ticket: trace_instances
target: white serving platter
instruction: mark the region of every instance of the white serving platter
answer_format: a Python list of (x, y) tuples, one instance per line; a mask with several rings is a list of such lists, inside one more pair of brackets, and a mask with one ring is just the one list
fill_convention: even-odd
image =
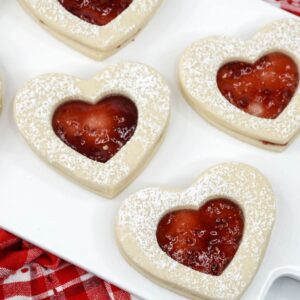
[[(184, 48), (193, 41), (207, 35), (226, 34), (248, 39), (262, 26), (272, 20), (291, 15), (258, 0), (166, 0), (152, 20), (133, 42), (105, 62), (96, 62), (74, 51), (51, 36), (26, 15), (15, 0), (0, 0), (0, 62), (2, 66), (6, 89), (3, 111), (0, 116), (0, 226), (48, 250), (145, 299), (158, 300), (179, 300), (183, 298), (151, 282), (129, 266), (119, 253), (114, 237), (114, 222), (116, 214), (122, 200), (135, 191), (149, 186), (188, 187), (205, 168), (220, 162), (236, 160), (250, 164), (261, 170), (270, 179), (278, 201), (277, 220), (265, 258), (257, 275), (242, 300), (263, 299), (274, 281), (282, 275), (300, 279), (300, 235), (300, 197), (299, 188), (300, 136), (284, 153), (272, 153), (241, 142), (221, 132), (208, 124), (191, 109), (180, 94), (176, 76), (177, 62)], [(115, 200), (106, 200), (63, 177), (43, 162), (31, 151), (18, 132), (13, 119), (13, 99), (17, 90), (25, 81), (42, 73), (63, 72), (84, 78), (89, 78), (109, 64), (126, 60), (144, 62), (156, 68), (165, 76), (172, 90), (172, 117), (166, 138), (157, 154), (139, 177), (121, 194)]]

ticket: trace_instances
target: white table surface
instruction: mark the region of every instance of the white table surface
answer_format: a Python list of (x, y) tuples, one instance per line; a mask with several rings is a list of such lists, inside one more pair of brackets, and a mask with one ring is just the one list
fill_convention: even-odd
[[(248, 38), (258, 29), (269, 21), (289, 15), (284, 12), (258, 0), (166, 0), (150, 23), (133, 42), (114, 56), (103, 62), (96, 62), (74, 51), (51, 36), (22, 11), (16, 0), (0, 0), (0, 62), (6, 82), (4, 108), (0, 116), (1, 143), (0, 148), (0, 226), (110, 281), (147, 299), (179, 300), (184, 298), (156, 285), (128, 266), (119, 253), (114, 238), (114, 219), (122, 199), (141, 188), (160, 185), (186, 188), (205, 169), (214, 164), (229, 160), (237, 160), (251, 164), (265, 173), (271, 182), (278, 200), (278, 211), (277, 220), (269, 247), (260, 270), (244, 296), (244, 300), (262, 299), (275, 279), (285, 274), (299, 275), (300, 265), (300, 238), (297, 230), (300, 226), (300, 219), (297, 212), (300, 206), (298, 169), (299, 163), (300, 137), (284, 153), (278, 154), (265, 151), (243, 143), (221, 132), (209, 125), (190, 108), (180, 94), (176, 78), (177, 62), (184, 48), (194, 40), (212, 34), (225, 34)], [(27, 80), (42, 73), (63, 72), (84, 78), (88, 78), (109, 64), (126, 60), (133, 60), (147, 63), (158, 69), (166, 78), (172, 90), (172, 118), (167, 136), (157, 154), (138, 178), (120, 195), (113, 200), (106, 200), (66, 179), (49, 167), (30, 150), (18, 132), (13, 119), (13, 98), (18, 88)], [(300, 286), (292, 280), (280, 280), (275, 283), (266, 299), (300, 299)]]

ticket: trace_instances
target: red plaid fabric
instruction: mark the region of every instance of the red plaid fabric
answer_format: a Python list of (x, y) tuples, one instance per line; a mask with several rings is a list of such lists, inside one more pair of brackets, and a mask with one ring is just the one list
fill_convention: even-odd
[(300, 0), (264, 0), (269, 3), (270, 3), (279, 7), (296, 15), (300, 16)]
[(9, 299), (20, 300), (22, 299), (45, 300), (132, 300), (131, 296), (127, 293), (95, 276), (75, 266), (70, 264), (47, 252), (5, 231), (0, 229), (0, 300)]

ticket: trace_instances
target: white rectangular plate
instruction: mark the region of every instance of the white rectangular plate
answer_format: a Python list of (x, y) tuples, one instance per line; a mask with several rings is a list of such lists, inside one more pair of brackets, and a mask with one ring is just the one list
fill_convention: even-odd
[[(258, 0), (166, 0), (156, 15), (134, 41), (116, 55), (102, 63), (93, 61), (72, 50), (52, 37), (29, 18), (18, 5), (17, 1), (0, 0), (0, 61), (6, 81), (6, 92), (3, 110), (0, 117), (0, 226), (5, 228), (127, 290), (147, 299), (178, 300), (182, 298), (146, 279), (126, 263), (119, 253), (114, 237), (114, 221), (120, 202), (130, 194), (142, 188), (153, 186), (186, 187), (206, 168), (219, 162), (235, 160), (251, 164), (261, 170), (271, 181), (278, 200), (278, 212), (276, 224), (266, 256), (258, 273), (243, 299), (249, 300), (262, 298), (275, 278), (284, 274), (300, 275), (300, 240), (299, 236), (300, 220), (298, 213), (300, 209), (299, 178), (299, 163), (300, 137), (283, 153), (271, 153), (241, 142), (223, 133), (209, 125), (188, 106), (179, 91), (176, 74), (178, 60), (185, 47), (193, 41), (207, 35), (224, 34), (248, 38), (267, 22), (289, 15)], [(142, 174), (123, 193), (113, 200), (106, 200), (88, 191), (65, 178), (49, 167), (30, 150), (18, 132), (13, 119), (13, 98), (17, 90), (26, 80), (46, 72), (63, 72), (87, 79), (109, 64), (126, 60), (144, 62), (158, 69), (167, 78), (172, 90), (172, 117), (167, 136), (159, 151)]]

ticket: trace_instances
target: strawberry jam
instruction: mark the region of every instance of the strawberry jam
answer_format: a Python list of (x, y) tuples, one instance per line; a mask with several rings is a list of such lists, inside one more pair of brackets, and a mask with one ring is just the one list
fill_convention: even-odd
[(62, 6), (72, 14), (89, 23), (101, 26), (108, 24), (110, 22), (123, 12), (131, 4), (133, 0), (58, 0)]
[(279, 52), (273, 52), (262, 57), (253, 64), (238, 61), (230, 62), (221, 67), (217, 74), (217, 81), (218, 87), (222, 94), (229, 102), (245, 112), (261, 118), (274, 119), (287, 107), (297, 88), (299, 80), (298, 68), (295, 62), (288, 56)]
[(108, 96), (94, 105), (78, 100), (73, 100), (65, 103), (58, 107), (55, 112), (52, 121), (52, 126), (55, 133), (63, 142), (78, 152), (93, 160), (104, 163), (114, 156), (132, 137), (137, 126), (138, 116), (138, 112), (136, 106), (133, 101), (123, 96)]
[(158, 243), (163, 251), (172, 258), (182, 264), (198, 271), (212, 275), (220, 275), (231, 261), (239, 247), (242, 238), (244, 226), (244, 219), (242, 210), (236, 204), (229, 200), (220, 198), (209, 201), (198, 210), (186, 209), (170, 212), (162, 218), (158, 225), (156, 234)]

